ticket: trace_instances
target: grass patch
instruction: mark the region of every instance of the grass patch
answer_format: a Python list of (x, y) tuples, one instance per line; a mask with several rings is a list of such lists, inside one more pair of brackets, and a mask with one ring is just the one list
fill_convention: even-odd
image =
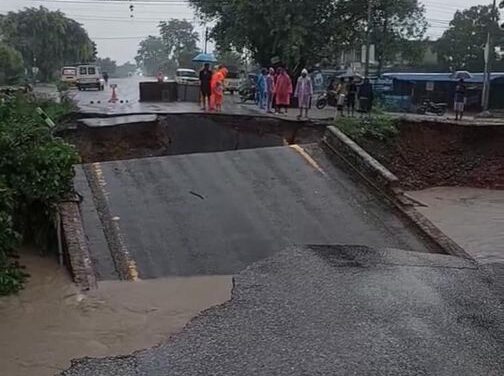
[(335, 122), (335, 126), (348, 136), (357, 142), (367, 138), (371, 138), (383, 141), (389, 141), (395, 138), (399, 134), (398, 125), (398, 120), (384, 114), (380, 114), (370, 117), (361, 117), (357, 118), (351, 117), (338, 118)]

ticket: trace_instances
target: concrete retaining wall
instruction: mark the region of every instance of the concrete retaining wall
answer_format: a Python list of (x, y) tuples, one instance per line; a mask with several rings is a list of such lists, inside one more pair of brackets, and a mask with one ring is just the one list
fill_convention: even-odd
[(405, 196), (400, 184), (400, 180), (386, 168), (364, 150), (357, 144), (337, 128), (333, 126), (329, 126), (323, 138), (323, 143), (334, 153), (345, 162), (371, 185), (380, 192), (385, 195), (393, 205), (425, 235), (440, 247), (445, 253), (464, 258), (471, 259), (473, 258), (461, 247), (446, 235), (429, 220), (415, 208), (414, 203)]
[(97, 283), (90, 256), (88, 247), (85, 236), (80, 213), (79, 204), (77, 201), (67, 201), (59, 204), (59, 209), (62, 225), (62, 233), (67, 254), (68, 266), (70, 269), (75, 283), (83, 290), (89, 290), (97, 287)]

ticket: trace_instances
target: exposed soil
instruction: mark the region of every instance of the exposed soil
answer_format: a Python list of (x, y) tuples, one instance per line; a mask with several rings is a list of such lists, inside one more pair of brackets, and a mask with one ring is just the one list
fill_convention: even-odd
[(84, 163), (103, 161), (121, 160), (137, 158), (205, 152), (213, 152), (263, 147), (280, 146), (285, 144), (317, 142), (321, 137), (325, 128), (311, 126), (307, 124), (286, 121), (279, 119), (238, 116), (178, 114), (164, 116), (159, 121), (151, 123), (137, 123), (103, 127), (88, 127), (80, 125), (75, 129), (71, 129), (60, 132), (61, 136), (77, 147)]
[(362, 147), (392, 171), (401, 181), (404, 188), (411, 190), (417, 190), (435, 186), (467, 186), (474, 187), (504, 189), (504, 126), (472, 126), (423, 122), (425, 123), (400, 123), (400, 135), (392, 142), (385, 142), (369, 138), (359, 141)]

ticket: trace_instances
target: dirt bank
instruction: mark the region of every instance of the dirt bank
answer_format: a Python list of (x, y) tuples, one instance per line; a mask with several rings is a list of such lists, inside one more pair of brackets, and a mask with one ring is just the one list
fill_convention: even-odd
[(75, 129), (71, 129), (60, 132), (61, 136), (77, 147), (84, 163), (103, 161), (121, 160), (148, 157), (245, 149), (275, 146), (280, 146), (286, 143), (309, 143), (318, 141), (323, 133), (324, 128), (310, 126), (306, 124), (287, 121), (279, 119), (261, 117), (202, 114), (175, 114), (161, 117), (159, 121), (148, 123), (119, 124), (114, 126), (100, 127), (88, 127), (81, 125)]
[(396, 140), (389, 143), (367, 138), (359, 141), (360, 145), (398, 176), (406, 189), (416, 190), (436, 186), (469, 186), (474, 187), (504, 189), (504, 126), (472, 126), (430, 122), (414, 123), (402, 122), (399, 126), (400, 132)]
[(35, 253), (24, 252), (21, 260), (31, 275), (28, 285), (19, 295), (0, 299), (0, 374), (16, 376), (39, 376), (52, 375), (69, 366), (71, 359), (86, 356), (98, 357), (125, 354), (157, 344), (175, 332), (180, 331), (190, 319), (209, 307), (226, 301), (230, 298), (231, 277), (221, 276), (161, 279), (135, 282), (101, 282), (98, 290), (88, 295), (81, 295), (71, 281), (65, 269), (58, 267), (52, 259), (38, 257)]

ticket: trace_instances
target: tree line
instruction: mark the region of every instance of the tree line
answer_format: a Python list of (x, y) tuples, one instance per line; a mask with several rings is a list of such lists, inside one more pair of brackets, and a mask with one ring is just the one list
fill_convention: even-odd
[(491, 19), (499, 20), (499, 14), (491, 14), (491, 6), (481, 5), (456, 12), (438, 41), (429, 41), (426, 34), (429, 25), (425, 15), (425, 8), (418, 0), (279, 0), (273, 1), (223, 0), (190, 0), (191, 4), (204, 19), (215, 24), (210, 36), (219, 48), (250, 52), (253, 59), (262, 66), (268, 66), (274, 61), (281, 61), (296, 73), (304, 67), (319, 64), (335, 65), (340, 59), (341, 54), (353, 49), (359, 50), (366, 43), (368, 27), (370, 41), (375, 47), (376, 69), (378, 73), (397, 62), (399, 55), (401, 61), (406, 61), (410, 68), (419, 68), (428, 46), (438, 55), (438, 63), (433, 69), (441, 71), (463, 69), (473, 71), (482, 71), (484, 66), (483, 48), (488, 30), (493, 31), (498, 45), (504, 45), (501, 30), (492, 30), (497, 25)]
[(34, 68), (38, 68), (38, 78), (45, 81), (50, 80), (55, 72), (64, 65), (82, 62), (93, 61), (96, 57), (97, 52), (95, 43), (90, 39), (86, 30), (76, 21), (66, 17), (61, 11), (50, 11), (42, 6), (38, 8), (27, 8), (18, 12), (10, 12), (5, 15), (0, 15), (0, 82), (9, 83), (17, 81), (26, 72), (29, 76), (33, 74)]

